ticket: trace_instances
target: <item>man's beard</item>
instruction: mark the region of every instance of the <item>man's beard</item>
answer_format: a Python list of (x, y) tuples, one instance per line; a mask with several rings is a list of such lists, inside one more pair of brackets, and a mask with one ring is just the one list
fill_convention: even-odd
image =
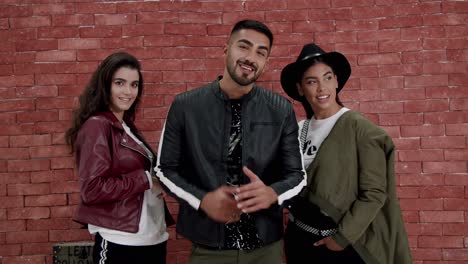
[(257, 68), (250, 64), (244, 63), (254, 68), (254, 75), (251, 79), (247, 78), (246, 74), (242, 73), (241, 72), (241, 76), (238, 76), (235, 71), (238, 66), (238, 63), (231, 63), (230, 60), (227, 66), (227, 70), (231, 78), (232, 79), (238, 84), (242, 86), (246, 86), (251, 84), (255, 82), (259, 77), (259, 75), (257, 72)]

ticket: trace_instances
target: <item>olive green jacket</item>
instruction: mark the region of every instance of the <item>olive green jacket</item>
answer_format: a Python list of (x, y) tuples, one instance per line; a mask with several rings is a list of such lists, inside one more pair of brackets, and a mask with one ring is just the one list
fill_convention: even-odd
[(314, 160), (307, 169), (308, 183), (300, 195), (306, 196), (309, 201), (317, 205), (338, 224), (338, 232), (332, 237), (342, 247), (352, 245), (364, 261), (368, 264), (408, 264), (412, 263), (409, 245), (396, 192), (394, 168), (394, 144), (386, 132), (358, 113), (349, 110), (340, 117), (328, 136), (321, 145)]

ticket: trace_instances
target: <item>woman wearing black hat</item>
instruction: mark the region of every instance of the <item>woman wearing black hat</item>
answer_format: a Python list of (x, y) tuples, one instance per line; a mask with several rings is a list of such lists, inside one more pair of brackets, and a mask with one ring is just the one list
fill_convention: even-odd
[(308, 181), (307, 187), (289, 204), (290, 213), (284, 241), (287, 264), (298, 263), (362, 263), (412, 263), (409, 246), (395, 187), (394, 162), (394, 146), (390, 137), (380, 128), (358, 113), (344, 107), (337, 96), (344, 86), (351, 73), (351, 67), (345, 56), (337, 52), (325, 52), (315, 44), (307, 44), (303, 48), (296, 62), (286, 65), (281, 74), (281, 84), (288, 96), (302, 103), (307, 115), (307, 119), (299, 123), (301, 144)]

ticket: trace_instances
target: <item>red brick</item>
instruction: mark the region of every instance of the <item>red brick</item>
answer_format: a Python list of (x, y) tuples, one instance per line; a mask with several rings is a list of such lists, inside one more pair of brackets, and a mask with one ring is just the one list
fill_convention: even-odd
[(395, 172), (398, 173), (418, 173), (422, 172), (421, 162), (399, 162), (395, 164)]
[(442, 9), (443, 13), (467, 13), (468, 11), (468, 5), (466, 2), (462, 1), (449, 1), (447, 2), (442, 2)]
[(18, 87), (16, 90), (16, 97), (18, 98), (39, 97), (54, 97), (58, 95), (58, 91), (57, 86), (34, 86), (30, 87)]
[(465, 98), (466, 96), (466, 88), (464, 87), (449, 87), (446, 86), (442, 87), (427, 87), (426, 90), (426, 97), (429, 98)]
[(133, 37), (129, 38), (106, 38), (101, 40), (101, 48), (132, 48), (139, 47), (143, 46), (143, 37)]
[(163, 35), (165, 26), (165, 25), (161, 23), (159, 24), (148, 24), (126, 25), (122, 25), (121, 34), (123, 36), (142, 36), (159, 35)]
[(446, 123), (444, 124), (457, 123), (464, 123), (468, 122), (468, 115), (466, 115), (466, 113), (459, 111), (455, 112), (440, 112), (428, 113), (424, 113), (424, 123), (431, 124), (439, 124)]
[(448, 185), (461, 185), (468, 186), (468, 175), (465, 173), (455, 173), (453, 174), (447, 173), (445, 177), (445, 183)]
[(442, 224), (430, 223), (407, 223), (405, 224), (408, 235), (416, 235), (421, 236), (419, 235), (434, 236), (438, 236), (442, 235)]
[(423, 76), (411, 76), (405, 77), (405, 87), (428, 86), (440, 86), (447, 85), (448, 83), (448, 76), (446, 75), (427, 75)]
[(468, 223), (445, 223), (447, 224), (443, 224), (443, 235), (467, 235), (468, 233)]
[(136, 22), (136, 14), (96, 14), (95, 17), (95, 25), (122, 25), (135, 24)]
[(67, 201), (66, 196), (67, 195), (59, 194), (51, 194), (49, 195), (26, 196), (25, 199), (25, 205), (28, 206), (52, 206), (65, 205)]
[(438, 149), (457, 148), (464, 148), (465, 146), (465, 140), (464, 136), (443, 136), (439, 137), (421, 137), (421, 148), (430, 149)]
[(32, 6), (30, 5), (15, 5), (17, 6), (9, 5), (3, 5), (1, 10), (0, 8), (0, 17), (3, 18), (22, 17), (28, 17), (32, 16), (33, 12)]
[(37, 51), (50, 50), (54, 50), (58, 48), (58, 44), (57, 40), (21, 40), (16, 43), (17, 50), (20, 51)]
[(160, 6), (160, 10), (169, 11), (182, 11), (201, 12), (202, 10), (202, 4), (198, 1), (189, 1), (171, 2), (161, 1)]
[(458, 74), (449, 74), (449, 85), (457, 85), (461, 86), (466, 85), (467, 82), (468, 84), (468, 78), (467, 74), (460, 74), (456, 73)]
[(52, 158), (51, 161), (51, 169), (56, 170), (61, 169), (74, 168), (75, 164), (75, 159), (72, 157), (59, 157), (55, 158)]
[(441, 74), (445, 73), (449, 74), (464, 73), (465, 71), (465, 63), (459, 62), (452, 63), (448, 62), (444, 63), (427, 63), (423, 64), (423, 73), (426, 74)]
[(8, 184), (8, 196), (25, 195), (49, 194), (48, 193), (50, 192), (49, 184)]
[(44, 27), (51, 26), (51, 18), (48, 16), (29, 16), (31, 17), (21, 18), (11, 18), (9, 19), (11, 28), (31, 28)]
[(468, 99), (454, 99), (450, 101), (450, 110), (454, 111), (461, 110), (461, 111), (468, 110)]
[[(425, 198), (463, 198), (464, 196), (464, 187), (462, 186), (427, 186), (421, 190), (420, 197)], [(444, 209), (448, 209), (446, 208), (444, 207)]]
[(330, 31), (333, 31), (335, 27), (334, 22), (330, 21), (293, 21), (292, 30), (292, 32), (297, 33), (308, 33), (323, 32), (327, 32), (324, 34), (326, 34), (330, 35)]
[(468, 200), (464, 199), (464, 195), (463, 186), (459, 186), (457, 187), (462, 188), (462, 193), (461, 198), (455, 199), (444, 199), (444, 210), (468, 210)]
[(417, 126), (410, 126), (412, 125), (405, 126), (401, 126), (401, 135), (404, 137), (417, 137), (421, 136), (425, 137), (432, 136), (443, 136), (445, 131), (445, 129), (444, 125), (440, 124), (441, 125), (437, 125), (423, 124), (425, 125)]
[[(52, 256), (53, 254), (53, 248), (56, 243), (29, 243), (25, 244), (22, 244), (22, 255), (47, 255)], [(48, 263), (50, 262), (45, 262)]]
[(446, 49), (450, 48), (451, 49), (455, 49), (460, 48), (458, 49), (463, 49), (463, 47), (466, 47), (466, 42), (467, 41), (462, 38), (456, 39), (455, 38), (449, 39), (445, 38), (442, 38), (438, 39), (424, 39), (423, 42), (423, 48), (428, 50), (441, 49)]
[(103, 38), (118, 37), (122, 36), (122, 29), (120, 25), (116, 26), (104, 26), (86, 27), (82, 27), (79, 29), (79, 33), (80, 37), (85, 38)]
[(80, 186), (78, 181), (60, 181), (62, 182), (57, 182), (52, 185), (51, 186), (51, 193), (68, 193), (79, 192), (80, 190)]
[(352, 7), (359, 6), (371, 6), (375, 3), (374, 2), (373, 0), (356, 0), (352, 2), (344, 0), (332, 0), (332, 7), (343, 7), (354, 6)]
[(47, 258), (43, 255), (34, 255), (32, 256), (20, 256), (4, 257), (2, 263), (5, 264), (22, 264), (26, 263), (31, 264), (41, 264), (45, 263), (46, 259)]
[(3, 159), (11, 160), (14, 159), (26, 159), (30, 158), (29, 151), (27, 148), (0, 148), (0, 153)]
[(399, 179), (399, 184), (402, 186), (423, 186), (440, 185), (444, 185), (444, 175), (442, 174), (401, 174)]
[[(438, 50), (430, 50), (428, 51), (413, 51), (403, 52), (402, 55), (402, 63), (417, 63), (428, 62), (441, 61), (445, 61), (447, 58), (445, 49), (444, 51)], [(423, 65), (423, 71), (424, 69), (424, 63)]]
[[(158, 12), (157, 15), (153, 14), (154, 13), (145, 12), (137, 14), (137, 24), (152, 24), (167, 23), (171, 23), (180, 22), (178, 13), (174, 12), (166, 12), (162, 11), (164, 12)], [(201, 23), (200, 21), (196, 21), (193, 23)], [(217, 24), (219, 23), (214, 23)]]
[(34, 108), (34, 102), (33, 100), (25, 99), (20, 99), (18, 100), (6, 100), (0, 101), (0, 111), (7, 111), (11, 109), (15, 109), (17, 111), (33, 110)]
[(168, 240), (167, 249), (168, 252), (172, 252), (185, 251), (183, 250), (187, 251), (189, 250), (191, 246), (191, 242), (189, 240), (185, 239), (178, 239), (176, 240)]
[(55, 206), (50, 208), (51, 212), (51, 217), (52, 219), (57, 218), (69, 217), (68, 218), (72, 217), (75, 210), (75, 208), (70, 206)]
[(379, 76), (404, 76), (421, 75), (422, 71), (422, 64), (418, 64), (414, 64), (392, 65), (380, 65), (379, 68)]
[(414, 199), (419, 197), (419, 187), (399, 187), (401, 186), (397, 187), (397, 192), (398, 198), (403, 199)]
[(353, 70), (353, 77), (362, 78), (362, 77), (367, 78), (373, 78), (379, 76), (378, 70), (378, 66), (376, 65), (372, 65), (370, 66), (362, 66), (354, 67)]
[(375, 18), (379, 17), (386, 17), (386, 16), (390, 17), (394, 15), (395, 11), (393, 7), (373, 6), (368, 6), (364, 7), (353, 7), (352, 10), (352, 18), (355, 19)]
[(73, 229), (71, 230), (67, 230), (67, 233), (62, 230), (50, 230), (49, 232), (50, 238), (49, 236), (49, 241), (54, 242), (63, 242), (76, 241), (91, 240), (91, 237), (87, 229)]
[(417, 211), (402, 211), (402, 216), (405, 223), (412, 223), (419, 222), (419, 212)]
[(466, 148), (462, 149), (446, 150), (444, 152), (445, 160), (449, 160), (447, 161), (454, 160), (460, 160), (458, 161), (468, 160), (468, 149)]
[(393, 139), (395, 145), (397, 149), (416, 149), (420, 148), (420, 139), (418, 138), (397, 138)]
[(422, 42), (417, 40), (401, 40), (399, 41), (384, 41), (379, 43), (379, 49), (378, 47), (379, 52), (383, 53), (386, 52), (391, 52), (412, 51), (416, 51), (421, 50), (422, 46)]
[(442, 251), (443, 259), (446, 260), (457, 260), (465, 262), (468, 260), (468, 249), (445, 249), (445, 247)]
[(31, 182), (36, 183), (43, 182), (47, 182), (64, 181), (71, 180), (73, 177), (73, 170), (54, 170), (52, 171), (45, 171), (31, 172)]
[(92, 49), (101, 48), (101, 44), (99, 39), (59, 39), (58, 45), (60, 50), (90, 49)]
[(45, 62), (66, 61), (76, 61), (76, 51), (59, 51), (55, 50), (57, 51), (51, 51), (37, 52), (36, 55), (36, 61), (41, 62)]
[(76, 6), (76, 13), (87, 13), (92, 14), (111, 13), (116, 13), (117, 11), (117, 7), (116, 3), (78, 3)]
[(0, 260), (3, 258), (7, 258), (9, 256), (17, 256), (21, 255), (22, 251), (22, 245), (20, 244), (12, 244), (10, 245), (2, 244), (2, 247), (0, 247), (0, 256), (3, 256), (0, 259)]
[(33, 111), (35, 112), (30, 111), (26, 111), (17, 114), (17, 122), (20, 123), (43, 122), (41, 121), (54, 121), (58, 120), (58, 113), (55, 111)]
[(7, 232), (18, 231), (22, 231), (26, 230), (26, 224), (25, 220), (9, 220), (7, 221), (0, 221), (0, 232)]
[(1, 81), (3, 87), (22, 86), (26, 86), (33, 85), (34, 83), (34, 76), (32, 75), (23, 75), (21, 76), (0, 76), (0, 83)]
[(49, 208), (43, 207), (29, 207), (25, 208), (12, 208), (8, 209), (8, 218), (9, 220), (14, 219), (34, 219), (49, 218), (50, 216), (50, 212)]
[(45, 170), (49, 169), (51, 163), (47, 160), (11, 160), (9, 161), (8, 162), (8, 168), (9, 172), (19, 172), (36, 171)]
[(36, 230), (34, 231), (41, 230), (64, 230), (69, 229), (72, 223), (71, 219), (67, 218), (56, 218), (52, 219), (43, 219), (27, 220), (27, 230)]
[(403, 88), (404, 78), (405, 77), (398, 76), (394, 77), (390, 77), (370, 78), (360, 78), (361, 89), (388, 89), (399, 88)]
[(132, 13), (137, 12), (135, 13), (146, 12), (155, 12), (159, 10), (159, 7), (160, 3), (156, 2), (131, 2), (125, 3), (127, 2), (123, 2), (121, 3), (117, 3), (117, 13)]
[(6, 234), (6, 237), (7, 243), (21, 243), (40, 242), (47, 242), (48, 240), (49, 235), (47, 231), (19, 231), (17, 232), (10, 232)]
[(464, 220), (463, 211), (420, 211), (419, 214), (420, 214), (421, 222), (436, 223), (457, 223), (464, 222)]
[(32, 6), (32, 10), (34, 15), (46, 15), (69, 14), (73, 14), (75, 11), (75, 5), (72, 3), (67, 3), (63, 4), (42, 4), (34, 5)]
[[(409, 100), (413, 100), (424, 99), (425, 97), (425, 90), (422, 88), (418, 88), (416, 89), (394, 89), (382, 90), (382, 98), (380, 98), (384, 101), (388, 101)], [(413, 111), (408, 111), (406, 110), (407, 104), (410, 102), (403, 102), (403, 106), (404, 112), (411, 112)], [(412, 102), (416, 102), (414, 101), (409, 101)], [(425, 101), (420, 101), (423, 102)]]
[(416, 124), (422, 125), (423, 123), (423, 115), (415, 113), (413, 114), (414, 113), (396, 114), (388, 113), (386, 114), (380, 114), (379, 117), (379, 125), (418, 125)]
[[(256, 11), (275, 10), (281, 10), (288, 9), (288, 6), (286, 2), (281, 1), (263, 0), (258, 0), (260, 1), (248, 2), (245, 3), (245, 7), (247, 11)], [(320, 1), (316, 1), (314, 2), (318, 2)]]
[(16, 135), (33, 134), (34, 129), (34, 125), (30, 124), (22, 124), (18, 125), (12, 125), (5, 127), (1, 130), (0, 131), (0, 136), (9, 135)]
[(0, 196), (0, 208), (14, 208), (23, 207), (24, 203), (24, 200), (22, 196)]
[[(359, 20), (343, 21), (337, 20), (336, 23), (336, 30), (339, 31), (366, 31), (375, 30), (375, 31), (379, 29), (379, 22), (376, 20)], [(340, 50), (342, 49), (337, 49)]]
[[(38, 98), (36, 105), (37, 109), (42, 109), (40, 110), (49, 109), (64, 109), (71, 108), (74, 104), (74, 98), (67, 97), (64, 97), (60, 98)], [(75, 80), (74, 75), (68, 74), (58, 74), (56, 75), (44, 75), (44, 80), (41, 80), (41, 82), (45, 82), (47, 81), (46, 77), (48, 77), (53, 80), (54, 78), (57, 82), (68, 83), (75, 82)]]
[(76, 78), (74, 75), (70, 74), (44, 74), (36, 76), (36, 84), (41, 85), (66, 85), (75, 84), (76, 82)]
[(204, 58), (205, 56), (205, 52), (200, 48), (192, 48), (184, 47), (182, 48), (163, 48), (162, 50), (163, 58), (174, 59), (191, 59)]
[(427, 210), (443, 210), (443, 201), (440, 199), (401, 199), (400, 197), (400, 205), (402, 210), (412, 210), (416, 211)]
[(4, 184), (21, 183), (29, 183), (30, 179), (30, 177), (29, 173), (14, 173), (11, 172), (7, 173), (0, 173), (0, 184)]
[(463, 236), (419, 236), (418, 241), (418, 248), (440, 248), (441, 244), (445, 248), (462, 248), (463, 246)]
[(436, 161), (443, 160), (444, 156), (444, 154), (442, 150), (400, 150), (398, 153), (398, 157), (400, 161)]
[(427, 2), (429, 3), (405, 4), (399, 4), (394, 6), (397, 12), (396, 13), (397, 16), (408, 15), (418, 15), (423, 14), (440, 13), (441, 9), (440, 7), (440, 3), (436, 2)]
[(466, 161), (441, 161), (439, 162), (423, 162), (423, 172), (426, 173), (440, 173), (444, 172), (455, 173), (463, 173), (467, 171), (467, 165)]
[(67, 146), (60, 145), (58, 146), (43, 146), (31, 147), (30, 149), (31, 157), (34, 158), (39, 158), (58, 157), (62, 157), (65, 155), (69, 154), (69, 150)]
[(389, 101), (385, 102), (361, 102), (360, 105), (360, 111), (366, 113), (402, 113), (403, 111), (403, 103), (401, 102), (396, 102)]
[(379, 28), (383, 29), (398, 28), (413, 27), (418, 26), (422, 26), (423, 22), (423, 19), (419, 16), (406, 16), (408, 17), (403, 16), (399, 16), (397, 17), (390, 17), (379, 20)]
[(452, 26), (445, 26), (444, 29), (445, 27), (446, 36), (451, 38), (462, 37), (466, 36), (468, 33), (468, 27), (465, 26), (467, 25), (456, 25)]
[(381, 29), (377, 31), (372, 30), (368, 31), (361, 31), (357, 32), (357, 38), (359, 42), (368, 42), (379, 41), (392, 40), (392, 41), (400, 38), (400, 29)]
[(428, 15), (423, 17), (423, 22), (425, 26), (433, 25), (437, 26), (438, 25), (460, 25), (465, 24), (468, 19), (468, 15), (466, 14), (435, 14), (433, 15)]
[[(404, 112), (434, 112), (445, 111), (449, 110), (449, 105), (447, 100), (419, 100), (417, 101), (412, 101), (404, 102)], [(423, 99), (421, 98), (407, 98), (410, 99)], [(410, 89), (413, 90), (415, 89)]]
[[(74, 38), (79, 37), (79, 29), (75, 27), (61, 27), (56, 26), (52, 27), (48, 27), (38, 28), (37, 30), (37, 34), (38, 38), (58, 38), (56, 39), (63, 38)], [(58, 25), (62, 25), (59, 20)], [(72, 17), (75, 15), (71, 15)]]
[[(336, 9), (332, 8), (328, 8), (326, 9), (309, 9), (308, 16), (310, 21), (311, 20), (328, 20), (332, 19), (341, 20), (349, 19), (351, 20), (353, 15), (352, 12), (355, 9), (345, 8), (340, 8)], [(318, 1), (325, 5), (328, 3), (325, 1)], [(290, 7), (290, 3), (288, 3), (288, 8), (291, 9)], [(303, 2), (307, 2), (309, 1), (305, 1)], [(318, 6), (313, 6), (316, 7)]]

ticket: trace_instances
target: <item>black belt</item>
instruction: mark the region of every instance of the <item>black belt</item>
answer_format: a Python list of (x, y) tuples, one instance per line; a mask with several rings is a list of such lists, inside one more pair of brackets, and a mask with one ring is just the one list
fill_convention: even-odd
[(315, 235), (325, 237), (330, 236), (338, 232), (337, 228), (327, 229), (318, 229), (308, 225), (296, 218), (289, 212), (288, 216), (289, 220), (295, 224), (296, 226), (305, 231), (309, 233), (311, 233)]

